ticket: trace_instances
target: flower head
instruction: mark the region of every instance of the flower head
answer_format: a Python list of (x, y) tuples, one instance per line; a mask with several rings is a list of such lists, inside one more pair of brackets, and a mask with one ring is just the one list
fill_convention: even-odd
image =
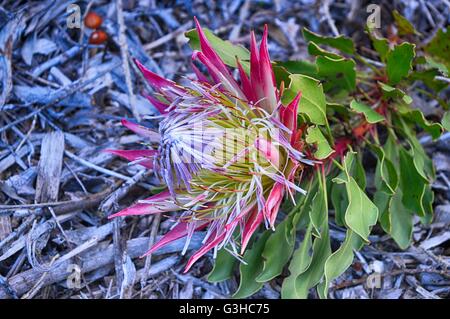
[(112, 216), (140, 215), (179, 211), (174, 227), (150, 249), (149, 253), (179, 238), (186, 237), (186, 249), (190, 239), (196, 230), (206, 229), (203, 245), (188, 261), (186, 271), (202, 256), (212, 249), (220, 249), (226, 246), (229, 251), (237, 256), (243, 253), (253, 233), (262, 224), (273, 229), (281, 202), (286, 193), (293, 198), (294, 192), (305, 192), (294, 183), (295, 176), (302, 170), (304, 164), (312, 164), (299, 149), (297, 123), (297, 111), (300, 93), (287, 105), (283, 105), (280, 100), (282, 89), (277, 89), (267, 45), (267, 25), (259, 49), (253, 31), (251, 35), (250, 76), (246, 74), (239, 60), (236, 60), (240, 81), (238, 82), (208, 41), (197, 20), (196, 25), (202, 51), (193, 52), (193, 60), (204, 65), (210, 77), (209, 79), (194, 66), (198, 78), (183, 86), (161, 77), (145, 68), (142, 64), (136, 61), (137, 66), (157, 93), (147, 97), (162, 115), (158, 133), (123, 119), (123, 125), (159, 145), (155, 149), (141, 150), (111, 150), (116, 154), (150, 169), (167, 185), (167, 190), (144, 200)]

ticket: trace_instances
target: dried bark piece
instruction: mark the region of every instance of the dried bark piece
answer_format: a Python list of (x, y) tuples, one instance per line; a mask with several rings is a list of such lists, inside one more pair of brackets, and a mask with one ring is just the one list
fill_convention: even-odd
[(41, 148), (41, 153), (38, 168), (38, 175), (37, 179), (35, 201), (38, 202), (50, 202), (57, 201), (58, 197), (62, 167), (62, 163), (65, 144), (64, 141), (64, 134), (60, 131), (56, 131), (54, 132), (48, 133), (44, 136)]

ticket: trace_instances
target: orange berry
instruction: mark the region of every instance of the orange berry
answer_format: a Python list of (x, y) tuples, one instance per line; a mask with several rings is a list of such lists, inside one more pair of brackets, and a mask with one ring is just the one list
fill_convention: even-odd
[(92, 33), (91, 34), (89, 38), (89, 43), (97, 45), (102, 44), (108, 39), (108, 35), (102, 30), (97, 30)]
[(95, 29), (99, 28), (102, 24), (103, 20), (97, 13), (90, 11), (86, 16), (84, 20), (85, 26), (91, 29)]

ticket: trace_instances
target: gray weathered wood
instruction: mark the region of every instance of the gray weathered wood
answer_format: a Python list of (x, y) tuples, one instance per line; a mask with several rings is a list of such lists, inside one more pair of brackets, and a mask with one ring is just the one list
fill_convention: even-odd
[[(103, 249), (99, 249), (93, 253), (87, 253), (82, 258), (83, 260), (81, 270), (82, 273), (87, 273), (97, 269), (114, 263), (114, 249), (112, 244)], [(44, 272), (38, 269), (31, 269), (11, 277), (8, 281), (9, 284), (16, 293), (20, 296), (30, 290), (33, 286), (42, 276)], [(47, 275), (44, 277), (42, 287), (45, 287), (64, 280), (71, 274), (67, 269), (74, 261), (68, 260), (47, 272)], [(129, 258), (136, 258), (142, 256), (148, 249), (148, 245), (149, 237), (142, 237), (129, 240), (126, 247)], [(152, 254), (159, 255), (178, 252), (183, 250), (185, 239), (181, 238), (168, 245), (161, 248)], [(201, 246), (201, 242), (204, 236), (204, 233), (197, 232), (193, 236), (188, 250), (197, 249)], [(0, 288), (0, 299), (9, 298), (7, 292)]]
[(56, 201), (58, 198), (58, 194), (59, 190), (63, 156), (64, 150), (64, 134), (60, 131), (56, 131), (47, 134), (44, 136), (41, 148), (41, 153), (38, 168), (38, 174), (37, 179), (35, 201), (38, 202), (47, 202)]

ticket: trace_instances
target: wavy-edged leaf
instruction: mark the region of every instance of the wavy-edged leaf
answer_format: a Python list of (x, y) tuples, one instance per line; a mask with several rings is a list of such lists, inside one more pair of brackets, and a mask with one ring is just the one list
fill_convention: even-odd
[(348, 54), (353, 54), (355, 50), (353, 41), (349, 38), (344, 36), (332, 37), (323, 36), (318, 34), (311, 31), (306, 28), (303, 28), (303, 36), (307, 41), (311, 41), (317, 44), (327, 45)]
[(292, 99), (298, 91), (302, 92), (302, 96), (299, 105), (299, 112), (307, 115), (313, 124), (322, 125), (327, 125), (326, 110), (326, 102), (322, 84), (318, 80), (304, 75), (296, 74), (292, 74), (290, 77), (291, 80), (290, 85), (290, 89), (293, 94)]
[(380, 122), (384, 120), (384, 117), (380, 114), (378, 113), (369, 106), (363, 103), (352, 100), (350, 104), (351, 109), (358, 113), (363, 114), (367, 122), (372, 124)]
[(385, 232), (389, 234), (391, 231), (391, 220), (390, 216), (389, 207), (392, 196), (392, 195), (386, 193), (386, 192), (379, 190), (375, 192), (373, 202), (374, 200), (374, 204), (378, 207), (379, 212), (379, 216), (378, 218), (380, 226), (382, 227)]
[(411, 104), (412, 102), (412, 98), (404, 92), (401, 90), (397, 88), (395, 88), (387, 84), (380, 82), (378, 82), (378, 86), (379, 84), (382, 90), (384, 98), (399, 98), (404, 102), (407, 104)]
[(308, 52), (310, 55), (317, 56), (325, 56), (334, 59), (342, 59), (343, 57), (339, 55), (329, 51), (323, 49), (319, 47), (316, 43), (312, 42), (309, 42), (308, 47)]
[[(309, 213), (311, 222), (308, 227), (308, 230), (303, 243), (300, 247), (294, 254), (294, 264), (290, 265), (291, 275), (288, 280), (295, 283), (289, 283), (285, 288), (284, 297), (289, 298), (307, 298), (309, 289), (313, 287), (319, 283), (323, 276), (324, 265), (326, 260), (331, 253), (328, 223), (328, 211), (326, 189), (322, 183), (320, 183), (311, 205), (311, 209)], [(312, 246), (312, 257), (304, 257), (309, 253), (310, 241), (313, 236), (313, 232), (318, 233), (318, 237), (314, 239)], [(301, 271), (294, 269), (294, 265), (300, 265)], [(302, 257), (307, 259), (304, 261), (298, 260)]]
[(301, 297), (297, 292), (296, 285), (297, 279), (303, 272), (307, 270), (310, 265), (312, 258), (310, 251), (312, 247), (312, 224), (310, 223), (305, 233), (304, 238), (298, 249), (296, 249), (293, 255), (291, 262), (289, 266), (290, 275), (286, 278), (283, 281), (281, 293), (281, 297), (284, 299), (297, 299)]
[(233, 294), (232, 298), (244, 298), (250, 296), (258, 291), (264, 284), (255, 280), (263, 268), (263, 262), (262, 253), (264, 249), (266, 242), (269, 237), (270, 233), (265, 231), (260, 238), (255, 241), (251, 249), (247, 250), (244, 256), (244, 263), (240, 263), (240, 283), (237, 291)]
[(316, 145), (316, 150), (314, 153), (314, 157), (317, 159), (324, 159), (331, 155), (331, 154), (335, 152), (330, 146), (327, 140), (322, 133), (319, 127), (315, 126), (312, 126), (307, 129), (306, 140), (307, 143)]
[(377, 190), (383, 191), (390, 195), (394, 194), (397, 187), (399, 183), (399, 178), (395, 167), (393, 163), (387, 158), (386, 159), (384, 149), (377, 145), (373, 144), (369, 147), (371, 147), (378, 159), (374, 178)]
[(404, 117), (421, 127), (425, 132), (429, 133), (434, 140), (438, 138), (439, 138), (443, 131), (443, 127), (438, 123), (431, 123), (426, 119), (424, 115), (420, 110), (416, 109), (415, 109), (408, 112), (404, 113), (403, 114)]
[(262, 255), (264, 259), (263, 269), (256, 279), (259, 282), (266, 282), (281, 274), (283, 268), (287, 263), (291, 257), (294, 247), (295, 241), (292, 239), (288, 240), (287, 235), (291, 236), (296, 234), (291, 232), (293, 215), (289, 215), (284, 221), (277, 226), (275, 231), (266, 242)]
[(238, 260), (225, 249), (221, 249), (217, 252), (217, 256), (215, 260), (213, 269), (208, 275), (208, 282), (220, 282), (228, 279), (232, 277), (234, 267), (237, 261)]
[(446, 28), (446, 31), (439, 29), (434, 37), (427, 45), (424, 49), (427, 54), (432, 56), (436, 60), (444, 64), (447, 68), (447, 70), (450, 70), (450, 28)]
[(375, 35), (369, 31), (369, 36), (372, 42), (373, 48), (377, 51), (380, 56), (381, 61), (385, 61), (386, 59), (387, 54), (389, 51), (389, 41), (385, 38), (380, 38)]
[(406, 249), (410, 244), (411, 239), (412, 235), (413, 223), (413, 212), (404, 206), (402, 199), (403, 195), (400, 187), (392, 198), (389, 205), (389, 210), (391, 225), (391, 229), (390, 234), (397, 244), (401, 249)]
[(288, 75), (293, 74), (300, 74), (315, 78), (318, 78), (317, 72), (317, 68), (315, 64), (306, 60), (295, 60), (291, 61), (276, 61), (274, 68), (275, 76), (277, 72), (277, 67), (285, 69), (289, 74), (283, 78), (286, 84), (290, 83)]
[(332, 254), (328, 258), (325, 264), (324, 270), (325, 276), (324, 291), (320, 294), (326, 297), (328, 292), (328, 287), (332, 280), (338, 277), (352, 264), (354, 256), (353, 250), (359, 250), (363, 244), (363, 242), (359, 236), (355, 233), (349, 229), (347, 232), (346, 237), (344, 241), (340, 247)]
[(340, 226), (344, 226), (345, 224), (345, 212), (348, 205), (348, 199), (346, 190), (344, 186), (340, 184), (334, 183), (332, 184), (330, 194), (331, 202), (335, 211), (335, 220), (336, 224)]
[(417, 32), (412, 24), (403, 16), (396, 10), (393, 11), (393, 16), (397, 26), (399, 35), (411, 35), (415, 34), (417, 35), (421, 34)]
[(425, 186), (428, 182), (420, 172), (419, 172), (412, 156), (409, 152), (402, 148), (400, 150), (400, 186), (403, 191), (402, 201), (405, 207), (415, 212), (419, 215), (423, 216), (425, 212), (422, 203), (422, 198), (424, 195), (425, 190)]
[(354, 90), (356, 86), (356, 73), (355, 69), (356, 63), (352, 59), (338, 58), (338, 59), (325, 56), (317, 56), (316, 62), (318, 70), (318, 74), (324, 81), (324, 91), (336, 91), (345, 90), (350, 92)]
[(368, 241), (369, 234), (372, 226), (376, 224), (378, 217), (378, 208), (367, 196), (354, 179), (353, 177), (350, 177), (350, 181), (346, 184), (347, 194), (349, 199), (349, 203), (345, 215), (345, 220), (348, 227), (354, 231), (366, 241)]
[(405, 42), (401, 44), (394, 47), (396, 48), (388, 52), (386, 59), (386, 69), (390, 84), (395, 85), (408, 75), (410, 70), (412, 70), (412, 62), (415, 55), (415, 45), (410, 43)]
[(297, 277), (295, 281), (295, 290), (296, 298), (302, 299), (306, 299), (308, 296), (309, 289), (313, 287), (318, 284), (321, 280), (324, 274), (324, 266), (326, 261), (328, 257), (331, 253), (330, 241), (329, 234), (328, 225), (324, 225), (322, 229), (321, 236), (320, 238), (315, 238), (312, 247), (312, 258), (308, 268)]

